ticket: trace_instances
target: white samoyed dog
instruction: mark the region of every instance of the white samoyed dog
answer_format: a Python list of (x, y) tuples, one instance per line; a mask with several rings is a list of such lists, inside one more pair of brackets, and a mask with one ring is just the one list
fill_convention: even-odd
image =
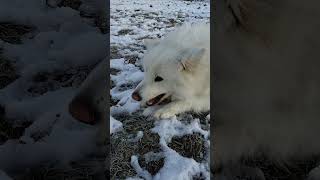
[(162, 39), (148, 39), (144, 41), (147, 51), (143, 59), (144, 78), (136, 88), (132, 94), (133, 99), (141, 102), (141, 106), (146, 107), (154, 106), (156, 110), (153, 113), (154, 117), (159, 118), (168, 118), (186, 111), (201, 112), (210, 110), (210, 24), (200, 23), (194, 24), (186, 24), (169, 33)]

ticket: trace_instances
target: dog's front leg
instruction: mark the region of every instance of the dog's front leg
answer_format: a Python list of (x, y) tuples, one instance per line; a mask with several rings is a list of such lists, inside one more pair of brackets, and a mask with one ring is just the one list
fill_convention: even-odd
[(164, 119), (172, 117), (177, 114), (190, 110), (191, 110), (191, 102), (180, 100), (182, 101), (175, 101), (163, 106), (163, 107), (159, 109), (154, 113), (154, 117), (158, 118), (159, 119)]
[(179, 100), (181, 101), (175, 101), (163, 106), (163, 107), (159, 109), (154, 113), (154, 117), (164, 119), (172, 117), (177, 114), (184, 112), (193, 110), (193, 104), (195, 104), (191, 101), (183, 100)]
[(200, 112), (203, 111), (208, 111), (210, 108), (210, 102), (208, 97), (196, 97), (198, 98), (194, 98), (187, 100), (181, 100), (172, 102), (166, 105), (158, 110), (154, 113), (154, 117), (163, 119), (172, 117), (173, 116), (180, 113), (190, 111)]

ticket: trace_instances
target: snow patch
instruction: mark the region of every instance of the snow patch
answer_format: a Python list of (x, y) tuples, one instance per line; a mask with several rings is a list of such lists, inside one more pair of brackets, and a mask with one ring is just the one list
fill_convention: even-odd
[(115, 119), (111, 116), (110, 117), (110, 134), (112, 134), (122, 130), (123, 126), (121, 122)]

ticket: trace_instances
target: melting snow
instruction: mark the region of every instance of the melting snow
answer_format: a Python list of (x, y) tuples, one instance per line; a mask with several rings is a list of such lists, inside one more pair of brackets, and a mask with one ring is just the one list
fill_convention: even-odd
[(121, 122), (115, 119), (111, 116), (110, 117), (110, 134), (115, 133), (121, 130), (123, 125), (122, 124)]

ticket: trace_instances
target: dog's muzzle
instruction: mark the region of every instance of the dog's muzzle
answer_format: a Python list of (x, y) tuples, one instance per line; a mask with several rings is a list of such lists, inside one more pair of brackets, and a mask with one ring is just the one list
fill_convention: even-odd
[(160, 102), (165, 95), (166, 94), (161, 94), (147, 101), (146, 103), (148, 106), (152, 106), (158, 103), (160, 103)]
[(146, 104), (147, 106), (160, 105), (165, 104), (171, 102), (171, 98), (170, 94), (162, 93), (164, 94), (161, 94), (147, 101)]

